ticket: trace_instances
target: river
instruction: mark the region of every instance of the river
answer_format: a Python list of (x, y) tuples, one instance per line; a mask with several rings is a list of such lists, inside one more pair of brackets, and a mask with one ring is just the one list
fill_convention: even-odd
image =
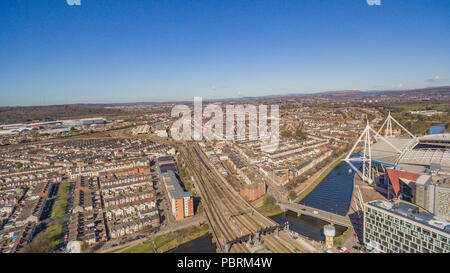
[(350, 205), (353, 188), (353, 181), (354, 171), (349, 173), (350, 167), (347, 163), (342, 162), (336, 167), (330, 173), (315, 189), (300, 202), (301, 204), (327, 211), (333, 212), (340, 215), (346, 215)]
[(198, 238), (183, 244), (174, 249), (168, 252), (170, 253), (214, 253), (215, 251), (215, 247), (212, 242), (212, 238), (210, 234), (205, 235)]
[[(309, 206), (341, 215), (346, 215), (350, 206), (353, 189), (353, 183), (354, 171), (349, 172), (351, 169), (347, 163), (341, 162), (337, 167), (333, 169), (327, 177), (309, 194), (299, 203)], [(297, 217), (297, 214), (289, 212), (270, 217), (277, 222), (282, 223), (288, 221), (290, 229), (313, 240), (320, 241), (324, 241), (323, 226), (328, 223), (316, 218), (304, 215)], [(336, 234), (339, 235), (343, 233), (346, 229), (346, 227), (336, 226)], [(358, 162), (354, 165), (358, 168)]]
[(443, 133), (443, 132), (445, 129), (445, 124), (443, 123), (434, 123), (436, 124), (432, 124), (429, 129), (428, 134), (439, 134)]

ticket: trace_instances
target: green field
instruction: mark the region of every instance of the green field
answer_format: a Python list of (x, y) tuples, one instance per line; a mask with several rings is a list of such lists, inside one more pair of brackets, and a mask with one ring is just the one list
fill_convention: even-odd
[(257, 210), (265, 216), (271, 216), (279, 214), (283, 212), (279, 206), (275, 204), (268, 203), (264, 203), (263, 205), (257, 208)]
[(153, 246), (152, 242), (149, 243), (139, 244), (125, 250), (120, 252), (121, 253), (153, 253)]
[(59, 199), (61, 200), (57, 200), (52, 211), (51, 216), (52, 219), (56, 219), (61, 217), (64, 216), (66, 210), (67, 204), (67, 200), (65, 199)]
[(157, 247), (158, 247), (169, 241), (173, 236), (173, 234), (172, 232), (168, 232), (170, 233), (163, 234), (156, 237), (154, 241), (156, 246)]
[(70, 183), (68, 182), (61, 182), (59, 186), (57, 195), (60, 196), (62, 196), (68, 194), (70, 189)]
[(157, 252), (161, 253), (166, 252), (180, 245), (200, 237), (208, 233), (208, 226), (206, 225), (199, 226), (194, 226), (173, 232), (169, 232), (161, 235), (156, 236), (153, 241), (140, 244), (133, 246), (129, 248), (124, 247), (108, 252), (109, 253), (153, 253), (155, 247)]

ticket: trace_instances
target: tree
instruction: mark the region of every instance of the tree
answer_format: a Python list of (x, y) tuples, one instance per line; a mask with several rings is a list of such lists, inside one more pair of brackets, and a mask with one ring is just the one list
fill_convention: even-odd
[(289, 192), (289, 198), (292, 200), (296, 199), (296, 197), (297, 197), (295, 192), (292, 190)]
[(285, 130), (281, 132), (281, 136), (286, 138), (290, 138), (292, 136), (290, 131), (286, 130)]
[(305, 140), (307, 138), (307, 134), (304, 132), (303, 132), (301, 128), (297, 128), (294, 135), (295, 138), (300, 141), (301, 140)]
[(53, 249), (53, 247), (52, 240), (50, 236), (50, 232), (47, 230), (44, 231), (39, 233), (33, 238), (32, 242), (25, 246), (23, 250), (24, 253), (47, 253)]
[(264, 204), (267, 205), (271, 205), (275, 204), (275, 199), (274, 197), (270, 195), (266, 195), (264, 200)]

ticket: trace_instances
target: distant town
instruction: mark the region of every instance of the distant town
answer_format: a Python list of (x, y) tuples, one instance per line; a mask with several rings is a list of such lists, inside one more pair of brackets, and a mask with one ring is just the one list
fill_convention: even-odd
[[(169, 110), (177, 103), (127, 104), (94, 106), (98, 109), (113, 110), (108, 115), (53, 120), (34, 120), (26, 122), (0, 125), (0, 251), (4, 253), (49, 252), (55, 253), (110, 252), (114, 253), (192, 251), (198, 248), (212, 252), (244, 252), (259, 253), (282, 252), (427, 252), (448, 253), (450, 249), (450, 171), (449, 133), (450, 89), (445, 87), (418, 90), (377, 92), (343, 91), (313, 94), (207, 101), (223, 108), (228, 104), (277, 104), (280, 108), (280, 141), (276, 151), (269, 153), (259, 150), (259, 141), (243, 140), (225, 140), (174, 141), (169, 130), (175, 120)], [(342, 191), (343, 200), (334, 203), (326, 202), (327, 195)], [(194, 249), (183, 249), (191, 241)], [(246, 124), (246, 137), (250, 133)]]

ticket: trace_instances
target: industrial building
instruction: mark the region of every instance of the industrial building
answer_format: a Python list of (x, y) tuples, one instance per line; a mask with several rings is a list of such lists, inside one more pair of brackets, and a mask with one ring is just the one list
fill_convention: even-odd
[(97, 117), (95, 118), (89, 118), (81, 119), (79, 120), (81, 125), (84, 126), (86, 126), (94, 124), (105, 124), (107, 123), (106, 119), (105, 119), (101, 117)]
[(190, 192), (186, 191), (182, 186), (180, 181), (178, 177), (175, 165), (175, 160), (171, 157), (160, 157), (158, 160), (158, 171), (160, 175), (169, 198), (171, 205), (171, 209), (172, 213), (176, 220), (182, 220), (186, 218), (190, 217), (194, 215), (194, 207), (193, 198)]
[(107, 124), (107, 119), (100, 117), (95, 118), (88, 118), (76, 120), (65, 120), (44, 122), (16, 124), (12, 124), (0, 125), (0, 135), (13, 135), (25, 133), (32, 131), (39, 131), (40, 134), (68, 133), (68, 128), (73, 127), (84, 126), (88, 126), (96, 124)]
[(396, 199), (391, 201), (377, 200), (371, 201), (364, 204), (364, 243), (369, 251), (375, 252), (392, 253), (450, 253), (450, 223), (444, 220), (438, 218), (420, 207), (407, 202)]

